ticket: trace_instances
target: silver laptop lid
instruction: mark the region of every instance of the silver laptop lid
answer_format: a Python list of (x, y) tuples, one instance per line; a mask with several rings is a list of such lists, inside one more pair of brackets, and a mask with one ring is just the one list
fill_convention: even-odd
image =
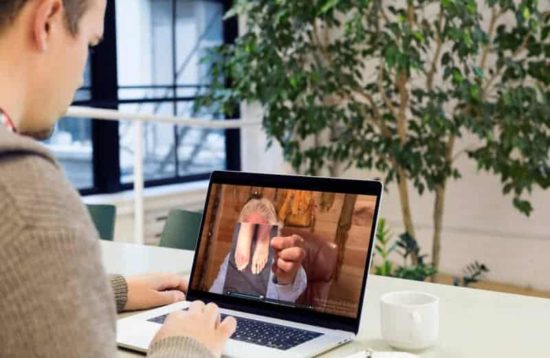
[(358, 180), (216, 171), (211, 176), (190, 282), (188, 296), (190, 300), (201, 299), (228, 308), (356, 333), (358, 329), (367, 277), (373, 249), (376, 225), (382, 190), (381, 182)]

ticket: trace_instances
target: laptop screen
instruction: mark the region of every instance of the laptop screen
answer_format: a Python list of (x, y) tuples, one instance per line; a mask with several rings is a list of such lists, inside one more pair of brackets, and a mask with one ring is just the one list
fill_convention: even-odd
[(314, 190), (316, 186), (284, 185), (284, 179), (280, 186), (266, 186), (253, 182), (246, 184), (211, 182), (203, 219), (189, 290), (259, 303), (356, 319), (360, 313), (365, 277), (368, 270), (379, 195), (375, 194), (348, 192), (344, 186), (340, 191)]

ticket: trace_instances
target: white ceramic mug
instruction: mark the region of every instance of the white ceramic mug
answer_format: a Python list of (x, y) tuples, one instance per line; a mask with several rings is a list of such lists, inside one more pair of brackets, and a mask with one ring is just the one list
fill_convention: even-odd
[(381, 327), (382, 335), (389, 345), (398, 349), (411, 350), (421, 350), (429, 347), (435, 343), (438, 337), (439, 325), (439, 298), (433, 295), (427, 293), (415, 291), (398, 291), (384, 294), (381, 298)]

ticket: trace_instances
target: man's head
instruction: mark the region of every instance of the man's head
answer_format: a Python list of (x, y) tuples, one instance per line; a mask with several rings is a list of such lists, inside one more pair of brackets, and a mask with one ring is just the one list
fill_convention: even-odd
[[(100, 42), (103, 35), (103, 26), (106, 0), (1, 0), (0, 5), (0, 71), (2, 86), (11, 85), (10, 91), (17, 91), (19, 98), (9, 105), (13, 108), (2, 108), (11, 115), (20, 117), (15, 119), (18, 131), (40, 137), (50, 132), (56, 121), (65, 111), (72, 101), (75, 91), (83, 84), (83, 73), (88, 55), (88, 48)], [(1, 101), (8, 101), (0, 97), (0, 106), (8, 106)]]

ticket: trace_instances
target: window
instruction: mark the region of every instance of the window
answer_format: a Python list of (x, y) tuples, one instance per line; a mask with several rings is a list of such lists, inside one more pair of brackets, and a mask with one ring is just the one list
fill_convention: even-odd
[[(200, 60), (208, 48), (234, 39), (237, 32), (236, 20), (223, 21), (223, 15), (230, 5), (227, 1), (185, 0), (143, 0), (129, 1), (120, 0), (115, 2), (108, 2), (104, 42), (94, 52), (86, 71), (86, 85), (76, 93), (75, 104), (107, 108), (117, 108), (123, 112), (172, 115), (188, 118), (199, 116), (192, 113), (193, 103), (197, 95), (210, 84), (206, 65)], [(129, 121), (115, 122), (66, 118), (59, 122), (56, 133), (46, 144), (55, 152), (73, 183), (84, 193), (97, 193), (112, 192), (131, 188), (133, 179), (134, 141), (134, 125)], [(213, 169), (240, 169), (239, 130), (219, 130), (182, 127), (170, 124), (148, 122), (144, 124), (144, 172), (147, 186), (206, 178)], [(199, 118), (224, 119), (215, 113), (201, 112)]]

